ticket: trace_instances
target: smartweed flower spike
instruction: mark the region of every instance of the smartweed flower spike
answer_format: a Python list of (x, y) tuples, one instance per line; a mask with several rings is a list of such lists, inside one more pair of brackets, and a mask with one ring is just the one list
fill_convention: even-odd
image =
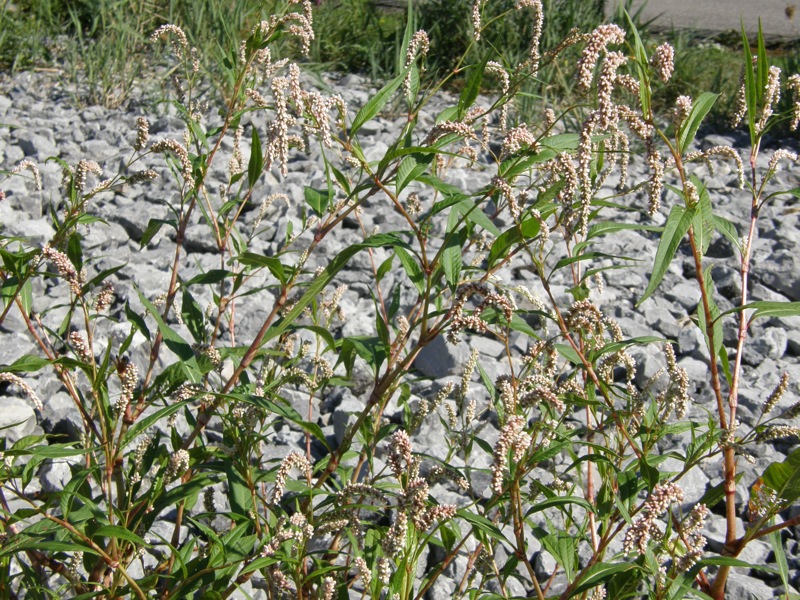
[(773, 154), (768, 164), (767, 173), (766, 177), (769, 177), (773, 175), (777, 169), (778, 163), (782, 160), (789, 160), (795, 162), (798, 160), (798, 155), (791, 151), (784, 149), (778, 149)]
[(781, 377), (778, 383), (766, 400), (762, 406), (761, 414), (766, 415), (772, 411), (772, 410), (777, 404), (788, 389), (789, 377), (788, 373), (784, 372)]
[(777, 104), (780, 98), (780, 79), (781, 69), (775, 66), (770, 66), (768, 73), (766, 87), (764, 91), (762, 112), (756, 126), (756, 132), (759, 133), (763, 132), (769, 119), (772, 115)]
[(179, 449), (170, 457), (165, 474), (165, 480), (169, 482), (173, 481), (187, 471), (189, 467), (190, 458), (188, 452), (183, 449)]
[(673, 122), (676, 128), (680, 127), (680, 126), (688, 116), (690, 113), (694, 102), (690, 96), (682, 95), (677, 98), (675, 102), (675, 106), (673, 110)]
[(619, 52), (609, 52), (604, 60), (597, 86), (598, 104), (597, 112), (599, 116), (597, 123), (597, 127), (603, 131), (616, 124), (618, 119), (615, 105), (612, 99), (612, 94), (616, 80), (617, 69), (628, 61), (625, 55)]
[(800, 123), (800, 74), (795, 74), (787, 79), (787, 87), (792, 93), (792, 118), (790, 127), (792, 131), (795, 131)]
[(150, 125), (148, 120), (144, 117), (138, 117), (137, 122), (137, 136), (133, 148), (137, 152), (141, 151), (145, 149), (149, 140), (149, 129)]
[(487, 0), (474, 0), (472, 8), (472, 17), (473, 33), (475, 41), (479, 41), (481, 38), (481, 31), (482, 27), (481, 20), (481, 11)]
[(4, 372), (0, 374), (0, 382), (6, 382), (15, 385), (21, 389), (38, 411), (43, 411), (43, 404), (29, 384), (13, 373)]
[(114, 298), (114, 287), (110, 282), (106, 281), (103, 285), (101, 292), (98, 295), (95, 302), (95, 310), (98, 312), (102, 312), (110, 306)]
[(276, 506), (282, 498), (286, 487), (286, 480), (292, 468), (295, 468), (303, 473), (306, 478), (311, 477), (311, 466), (306, 457), (297, 452), (293, 452), (284, 458), (279, 467), (276, 475), (274, 491), (270, 503)]
[(167, 37), (169, 35), (177, 39), (171, 39), (171, 43), (175, 57), (182, 60), (183, 54), (188, 46), (187, 38), (183, 30), (179, 27), (173, 24), (165, 24), (154, 31), (149, 40), (154, 43), (163, 37)]
[(76, 296), (80, 296), (82, 292), (80, 278), (74, 267), (68, 257), (63, 253), (54, 249), (47, 244), (42, 251), (42, 255), (48, 260), (54, 264), (60, 276), (64, 278), (68, 283), (71, 290)]
[(508, 453), (512, 450), (512, 460), (516, 463), (522, 459), (526, 450), (530, 447), (532, 439), (524, 430), (526, 419), (522, 416), (515, 415), (510, 417), (501, 430), (500, 436), (494, 450), (494, 459), (492, 471), (492, 490), (497, 494), (502, 493), (504, 475), (507, 469)]
[(92, 160), (84, 160), (80, 160), (75, 169), (74, 180), (73, 178), (75, 189), (81, 192), (85, 189), (86, 179), (88, 173), (91, 173), (98, 177), (102, 176), (103, 171), (102, 170), (98, 163)]
[(175, 140), (171, 139), (167, 139), (155, 143), (151, 147), (151, 151), (155, 153), (163, 153), (168, 151), (173, 153), (177, 156), (182, 168), (182, 174), (187, 185), (190, 188), (194, 187), (193, 169), (189, 157), (188, 152), (185, 147)]
[(229, 176), (232, 178), (243, 171), (244, 158), (241, 149), (241, 140), (243, 133), (243, 126), (239, 125), (234, 132), (233, 143), (233, 148), (231, 157), (229, 161), (228, 168)]
[(290, 13), (283, 19), (299, 21), (298, 23), (290, 25), (288, 29), (289, 33), (296, 36), (301, 40), (302, 51), (304, 55), (308, 56), (311, 44), (315, 37), (313, 29), (313, 15), (310, 0), (291, 0), (292, 4), (303, 4), (303, 13)]
[(536, 136), (527, 129), (527, 124), (522, 122), (519, 126), (509, 130), (503, 141), (500, 157), (501, 161), (518, 152), (523, 149), (529, 148), (535, 151), (536, 147)]
[(600, 55), (606, 48), (610, 44), (618, 45), (624, 43), (625, 37), (625, 30), (614, 24), (600, 25), (590, 34), (588, 43), (582, 54), (578, 64), (578, 70), (577, 74), (578, 86), (582, 91), (588, 91), (592, 83), (594, 70)]
[(41, 176), (38, 167), (30, 160), (26, 159), (17, 164), (11, 171), (11, 174), (17, 174), (26, 169), (30, 171), (34, 179), (35, 188), (38, 192), (42, 190)]
[(682, 488), (673, 482), (659, 483), (645, 502), (642, 511), (643, 515), (630, 526), (626, 532), (623, 543), (623, 550), (627, 555), (636, 550), (643, 556), (647, 550), (647, 545), (650, 540), (659, 541), (663, 535), (656, 522), (659, 516), (666, 512), (672, 503), (682, 501), (684, 496)]
[[(425, 56), (429, 49), (429, 39), (426, 31), (422, 30), (418, 30), (411, 38), (407, 51), (404, 68), (408, 68), (413, 62), (418, 55)], [(409, 71), (404, 81), (404, 91), (407, 97), (410, 95), (411, 74)]]
[(685, 553), (676, 561), (675, 566), (677, 571), (683, 573), (689, 570), (702, 557), (707, 541), (701, 532), (705, 525), (705, 521), (710, 513), (709, 509), (703, 504), (698, 504), (692, 509), (690, 513), (681, 525), (681, 531), (682, 537), (686, 544)]
[(69, 341), (73, 348), (73, 349), (80, 360), (86, 363), (90, 363), (94, 360), (88, 345), (81, 334), (76, 331), (72, 331), (69, 336)]
[(755, 441), (759, 443), (769, 442), (774, 440), (797, 436), (800, 437), (800, 427), (796, 426), (782, 425), (770, 425), (765, 428), (756, 435)]
[(518, 0), (515, 7), (518, 11), (524, 8), (531, 8), (534, 12), (534, 21), (529, 59), (530, 66), (530, 70), (533, 76), (537, 75), (541, 57), (539, 49), (543, 29), (544, 17), (544, 12), (541, 0)]
[[(488, 61), (486, 67), (486, 72), (495, 74), (501, 81), (501, 93), (504, 97), (508, 92), (510, 88), (510, 79), (508, 73), (502, 65), (495, 61)], [(499, 126), (501, 131), (506, 131), (508, 108), (508, 103), (504, 103), (501, 107), (500, 120)]]
[(674, 71), (674, 49), (669, 43), (665, 43), (657, 47), (651, 58), (651, 64), (655, 71), (661, 81), (666, 82), (670, 79)]

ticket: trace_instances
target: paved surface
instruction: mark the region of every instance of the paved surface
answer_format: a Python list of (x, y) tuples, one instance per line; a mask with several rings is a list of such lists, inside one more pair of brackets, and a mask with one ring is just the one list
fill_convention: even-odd
[[(761, 17), (763, 30), (766, 38), (785, 40), (800, 39), (800, 0), (650, 0), (646, 3), (642, 0), (633, 0), (631, 12), (644, 5), (641, 18), (643, 22), (655, 18), (654, 25), (667, 29), (671, 28), (690, 29), (711, 33), (718, 33), (730, 31), (740, 32), (742, 20), (748, 33), (755, 36), (758, 28), (758, 18)], [(613, 13), (617, 0), (606, 0), (606, 10), (608, 14)]]

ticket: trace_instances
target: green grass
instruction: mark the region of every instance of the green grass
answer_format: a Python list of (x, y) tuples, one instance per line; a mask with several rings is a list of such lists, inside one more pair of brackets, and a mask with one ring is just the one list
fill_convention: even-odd
[[(198, 47), (203, 69), (214, 72), (224, 95), (232, 86), (231, 74), (241, 36), (273, 11), (279, 0), (171, 0), (167, 2), (123, 0), (0, 0), (0, 69), (11, 72), (35, 68), (61, 68), (76, 88), (86, 91), (76, 102), (118, 105), (126, 100), (135, 81), (145, 72), (155, 73), (148, 42), (149, 33), (162, 23), (176, 23), (186, 31), (191, 45)], [(325, 0), (315, 10), (315, 40), (306, 64), (317, 69), (365, 73), (377, 81), (390, 77), (404, 60), (402, 43), (406, 12), (379, 10), (368, 0)], [(529, 11), (513, 11), (515, 0), (494, 0), (486, 4), (483, 21), (489, 23), (480, 45), (472, 43), (471, 0), (429, 0), (414, 7), (414, 28), (428, 31), (432, 47), (425, 66), (429, 80), (439, 79), (456, 68), (456, 58), (466, 54), (466, 64), (479, 62), (485, 52), (497, 52), (510, 67), (527, 57), (533, 26)], [(662, 107), (670, 105), (678, 95), (713, 90), (722, 94), (708, 121), (718, 127), (726, 122), (739, 82), (741, 48), (681, 32), (655, 35), (634, 13), (634, 19), (647, 42), (668, 40), (676, 47), (676, 72), (670, 85), (656, 95), (655, 102)], [(552, 49), (573, 28), (588, 32), (603, 21), (603, 0), (544, 0), (546, 17), (541, 46), (543, 50)], [(568, 59), (544, 65), (535, 80), (527, 81), (517, 98), (516, 119), (526, 121), (543, 103), (557, 105), (561, 98), (572, 96), (573, 74), (561, 70)], [(797, 45), (777, 48), (774, 62), (790, 74), (800, 65)], [(284, 55), (301, 58), (297, 43), (287, 40), (280, 49)], [(457, 90), (462, 80), (457, 75), (448, 83)], [(577, 47), (566, 50), (577, 60)], [(614, 20), (625, 23), (620, 11)]]

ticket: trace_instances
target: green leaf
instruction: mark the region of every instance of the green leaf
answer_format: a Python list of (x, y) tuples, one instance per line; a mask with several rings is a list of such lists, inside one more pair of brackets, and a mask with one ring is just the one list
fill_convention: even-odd
[(536, 503), (527, 511), (526, 516), (538, 512), (555, 507), (563, 507), (571, 505), (576, 505), (581, 507), (591, 513), (594, 509), (593, 507), (589, 502), (582, 498), (573, 496), (556, 496)]
[(586, 570), (584, 577), (579, 584), (573, 591), (571, 597), (579, 597), (581, 593), (589, 590), (608, 581), (617, 574), (640, 569), (638, 565), (628, 562), (620, 563), (597, 563)]
[[(418, 177), (417, 180), (432, 187), (436, 190), (440, 192), (445, 196), (451, 196), (462, 195), (462, 190), (456, 186), (445, 182), (440, 179), (439, 178), (429, 174), (425, 174)], [(798, 194), (800, 194), (800, 188), (798, 188)]]
[(149, 342), (152, 337), (143, 317), (130, 308), (130, 304), (126, 300), (125, 311), (126, 316), (133, 325), (146, 339)]
[[(724, 480), (718, 484), (708, 489), (697, 503), (700, 504), (704, 504), (710, 509), (714, 507), (725, 498)], [(744, 474), (743, 472), (736, 473), (736, 482), (738, 483)]]
[(764, 88), (758, 88), (749, 40), (743, 22), (742, 23), (742, 30), (744, 61), (743, 71), (744, 69), (745, 98), (747, 111), (746, 119), (747, 118), (751, 139), (751, 144), (755, 145), (756, 137), (755, 125), (757, 112), (757, 104), (760, 98), (760, 93)]
[(495, 236), (499, 236), (501, 232), (485, 213), (481, 207), (477, 205), (469, 198), (465, 197), (460, 200), (456, 206), (459, 213), (463, 216), (470, 222), (481, 227)]
[(675, 204), (672, 209), (665, 225), (656, 254), (653, 270), (647, 287), (641, 299), (637, 302), (636, 307), (640, 306), (657, 289), (667, 270), (682, 240), (688, 231), (696, 211), (696, 207), (686, 209)]
[(285, 284), (287, 280), (287, 276), (284, 265), (277, 258), (249, 252), (244, 252), (235, 259), (244, 266), (259, 267), (266, 267), (280, 283)]
[(55, 445), (37, 446), (30, 450), (30, 455), (43, 458), (61, 458), (86, 454), (96, 449), (94, 448), (76, 448), (66, 444), (53, 444)]
[(73, 232), (69, 237), (67, 245), (67, 255), (70, 261), (79, 273), (83, 267), (83, 257), (81, 245), (81, 238), (80, 234)]
[(642, 225), (635, 223), (622, 223), (607, 221), (603, 222), (595, 222), (589, 227), (586, 238), (587, 241), (593, 238), (624, 230), (652, 231), (657, 232), (663, 231), (663, 227)]
[(378, 268), (376, 274), (376, 280), (379, 282), (384, 278), (387, 273), (391, 271), (393, 263), (394, 257), (394, 253), (384, 260)]
[(719, 96), (720, 95), (708, 92), (703, 92), (694, 100), (691, 111), (679, 128), (678, 137), (678, 149), (681, 154), (685, 153), (689, 146), (692, 142), (703, 120), (708, 114)]
[(549, 148), (558, 152), (573, 152), (577, 150), (580, 142), (580, 135), (576, 133), (563, 133), (547, 137), (539, 140), (539, 144), (544, 147)]
[(714, 229), (720, 232), (735, 248), (739, 248), (740, 238), (735, 224), (726, 218), (717, 215), (713, 215), (712, 218)]
[(472, 67), (464, 87), (459, 97), (458, 104), (458, 112), (456, 120), (461, 121), (469, 108), (471, 108), (480, 93), (481, 86), (485, 70), (490, 56), (487, 54), (480, 63)]
[(155, 306), (142, 294), (140, 290), (136, 286), (136, 291), (141, 302), (156, 321), (164, 342), (173, 353), (184, 362), (196, 362), (192, 348), (181, 336), (165, 323)]
[(446, 244), (442, 252), (441, 260), (447, 282), (454, 290), (458, 284), (462, 267), (462, 259), (461, 236), (457, 233), (454, 230), (459, 221), (459, 211), (454, 207), (448, 216)]
[(352, 123), (350, 131), (351, 136), (355, 135), (362, 126), (368, 121), (375, 117), (391, 98), (404, 81), (408, 69), (405, 69), (400, 75), (389, 82), (360, 109)]
[(750, 318), (779, 317), (785, 317), (800, 316), (800, 302), (757, 301), (747, 305), (747, 308), (753, 308), (757, 312)]
[(302, 313), (309, 304), (318, 297), (319, 293), (326, 287), (335, 276), (349, 261), (354, 255), (365, 248), (391, 246), (397, 251), (408, 247), (408, 244), (395, 234), (387, 233), (380, 233), (372, 236), (360, 243), (349, 246), (336, 255), (322, 272), (310, 282), (303, 295), (278, 323), (269, 329), (264, 338), (263, 343), (275, 338), (288, 329)]
[(660, 480), (660, 473), (658, 468), (649, 464), (646, 455), (643, 455), (639, 461), (640, 474), (647, 484), (648, 490), (653, 490)]
[(422, 154), (406, 156), (400, 164), (398, 168), (398, 172), (396, 182), (396, 190), (398, 194), (427, 170), (429, 165), (433, 158), (434, 154)]
[(204, 273), (200, 273), (183, 284), (187, 287), (193, 285), (206, 285), (219, 283), (228, 277), (234, 275), (233, 272), (223, 269), (213, 269)]
[(399, 259), (407, 275), (416, 288), (420, 295), (424, 294), (425, 284), (425, 275), (417, 261), (410, 253), (401, 247), (396, 247), (395, 252)]
[(110, 525), (104, 525), (95, 530), (92, 535), (93, 538), (103, 537), (104, 538), (121, 539), (132, 543), (141, 547), (152, 547), (144, 539), (132, 532), (122, 526)]
[(537, 236), (540, 230), (540, 221), (533, 216), (518, 224), (511, 227), (495, 239), (490, 250), (488, 260), (488, 264), (491, 268), (500, 258), (505, 258), (509, 250), (518, 243), (524, 240), (529, 240)]
[(178, 402), (172, 403), (152, 414), (137, 420), (131, 428), (126, 431), (123, 440), (123, 445), (129, 444), (139, 435), (145, 431), (151, 426), (177, 412), (182, 408), (193, 401), (193, 399), (189, 399)]
[(650, 98), (651, 90), (648, 66), (649, 62), (644, 45), (634, 21), (626, 9), (624, 12), (628, 24), (628, 28), (632, 33), (634, 40), (634, 51), (636, 59), (636, 65), (640, 80), (639, 91), (639, 95), (642, 112), (646, 119), (650, 117)]
[(260, 176), (263, 168), (263, 158), (261, 144), (258, 132), (256, 127), (252, 127), (251, 148), (251, 152), (248, 167), (248, 183), (250, 188), (254, 187)]
[(692, 175), (691, 180), (696, 187), (699, 197), (697, 213), (693, 220), (692, 226), (696, 242), (700, 248), (702, 255), (706, 254), (714, 232), (714, 224), (711, 201), (707, 188), (696, 176)]
[(789, 568), (785, 548), (782, 540), (781, 531), (775, 530), (769, 536), (769, 540), (775, 555), (775, 559), (784, 589), (788, 589), (789, 583)]
[(715, 359), (719, 354), (721, 350), (723, 342), (723, 324), (721, 319), (719, 319), (720, 311), (714, 299), (714, 294), (715, 288), (711, 272), (713, 266), (709, 266), (704, 273), (704, 277), (705, 295), (707, 299), (708, 309), (713, 323), (712, 332), (714, 340), (713, 348), (711, 347), (708, 326), (705, 316), (705, 311), (701, 301), (697, 306), (698, 320), (698, 324), (705, 337), (707, 347)]
[(232, 461), (225, 461), (225, 470), (228, 486), (228, 497), (232, 511), (241, 514), (249, 514), (254, 505), (253, 495), (246, 482)]
[(49, 365), (51, 361), (40, 357), (32, 355), (24, 355), (16, 360), (10, 365), (4, 366), (0, 366), (0, 372), (35, 372)]
[(140, 241), (140, 249), (146, 246), (164, 225), (168, 225), (176, 229), (176, 223), (174, 220), (154, 219), (150, 219)]
[(469, 523), (476, 529), (485, 533), (494, 539), (511, 545), (511, 542), (505, 536), (500, 529), (489, 520), (469, 509), (459, 509), (456, 514), (465, 521)]
[(318, 190), (305, 185), (304, 190), (304, 195), (306, 203), (309, 205), (317, 216), (322, 217), (327, 210), (330, 202), (331, 196), (329, 190)]
[(762, 475), (762, 479), (767, 486), (774, 490), (780, 498), (790, 503), (795, 502), (800, 496), (800, 448), (797, 448), (780, 463), (773, 463), (768, 466)]
[(204, 343), (206, 339), (205, 322), (204, 313), (189, 291), (188, 287), (184, 287), (182, 295), (181, 315), (185, 325), (189, 330), (196, 343)]

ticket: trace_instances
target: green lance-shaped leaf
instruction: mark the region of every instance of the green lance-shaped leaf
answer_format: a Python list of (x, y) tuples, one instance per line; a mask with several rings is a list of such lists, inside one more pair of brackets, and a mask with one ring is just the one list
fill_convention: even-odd
[(196, 360), (191, 345), (187, 342), (173, 329), (163, 320), (157, 309), (142, 293), (137, 286), (136, 290), (140, 300), (150, 314), (154, 317), (165, 344), (184, 362), (192, 362), (196, 367)]
[(691, 176), (691, 180), (697, 189), (699, 198), (698, 205), (698, 209), (692, 224), (696, 241), (701, 250), (702, 255), (706, 254), (715, 230), (715, 223), (713, 219), (712, 207), (710, 197), (706, 186), (695, 176)]
[(462, 266), (462, 258), (461, 237), (455, 229), (459, 221), (460, 214), (457, 207), (453, 207), (448, 217), (446, 245), (442, 252), (441, 260), (447, 282), (454, 290), (457, 285), (460, 277)]
[(403, 82), (407, 73), (408, 69), (405, 69), (400, 75), (389, 82), (371, 99), (363, 106), (354, 119), (350, 131), (351, 135), (355, 135), (360, 128), (368, 121), (375, 117), (391, 98)]
[(320, 217), (327, 211), (332, 195), (331, 191), (315, 189), (305, 185), (304, 190), (304, 195), (306, 203), (310, 206), (316, 215)]
[(763, 473), (762, 478), (764, 484), (775, 491), (781, 499), (787, 502), (795, 502), (800, 496), (800, 447), (786, 457), (783, 462), (770, 464)]
[(489, 55), (487, 55), (482, 61), (471, 69), (465, 86), (460, 95), (458, 102), (458, 113), (457, 120), (462, 120), (467, 111), (473, 105), (479, 94), (485, 69), (488, 61)]
[(685, 152), (694, 139), (698, 129), (704, 119), (708, 114), (719, 96), (719, 94), (704, 92), (694, 101), (690, 113), (681, 125), (678, 134), (678, 148), (681, 154)]
[(676, 205), (672, 209), (665, 225), (656, 254), (652, 273), (646, 289), (642, 297), (636, 305), (640, 306), (657, 289), (667, 270), (674, 256), (681, 241), (688, 231), (696, 212), (696, 207), (686, 209)]
[(405, 248), (409, 248), (408, 244), (395, 234), (391, 233), (382, 233), (371, 236), (360, 243), (349, 246), (340, 252), (317, 277), (312, 280), (305, 292), (290, 311), (280, 321), (270, 328), (263, 340), (262, 344), (280, 335), (292, 325), (305, 309), (332, 280), (336, 275), (356, 253), (366, 248), (371, 248), (387, 246), (392, 246), (397, 251)]
[(640, 79), (639, 93), (642, 112), (645, 117), (649, 117), (650, 113), (650, 89), (649, 80), (648, 59), (645, 48), (633, 19), (626, 9), (625, 16), (628, 23), (628, 28), (632, 33), (634, 40), (634, 48), (636, 59), (636, 64)]
[(248, 183), (250, 188), (254, 187), (260, 176), (263, 166), (263, 158), (261, 144), (257, 129), (254, 127), (252, 131), (251, 148), (251, 153), (248, 165)]

